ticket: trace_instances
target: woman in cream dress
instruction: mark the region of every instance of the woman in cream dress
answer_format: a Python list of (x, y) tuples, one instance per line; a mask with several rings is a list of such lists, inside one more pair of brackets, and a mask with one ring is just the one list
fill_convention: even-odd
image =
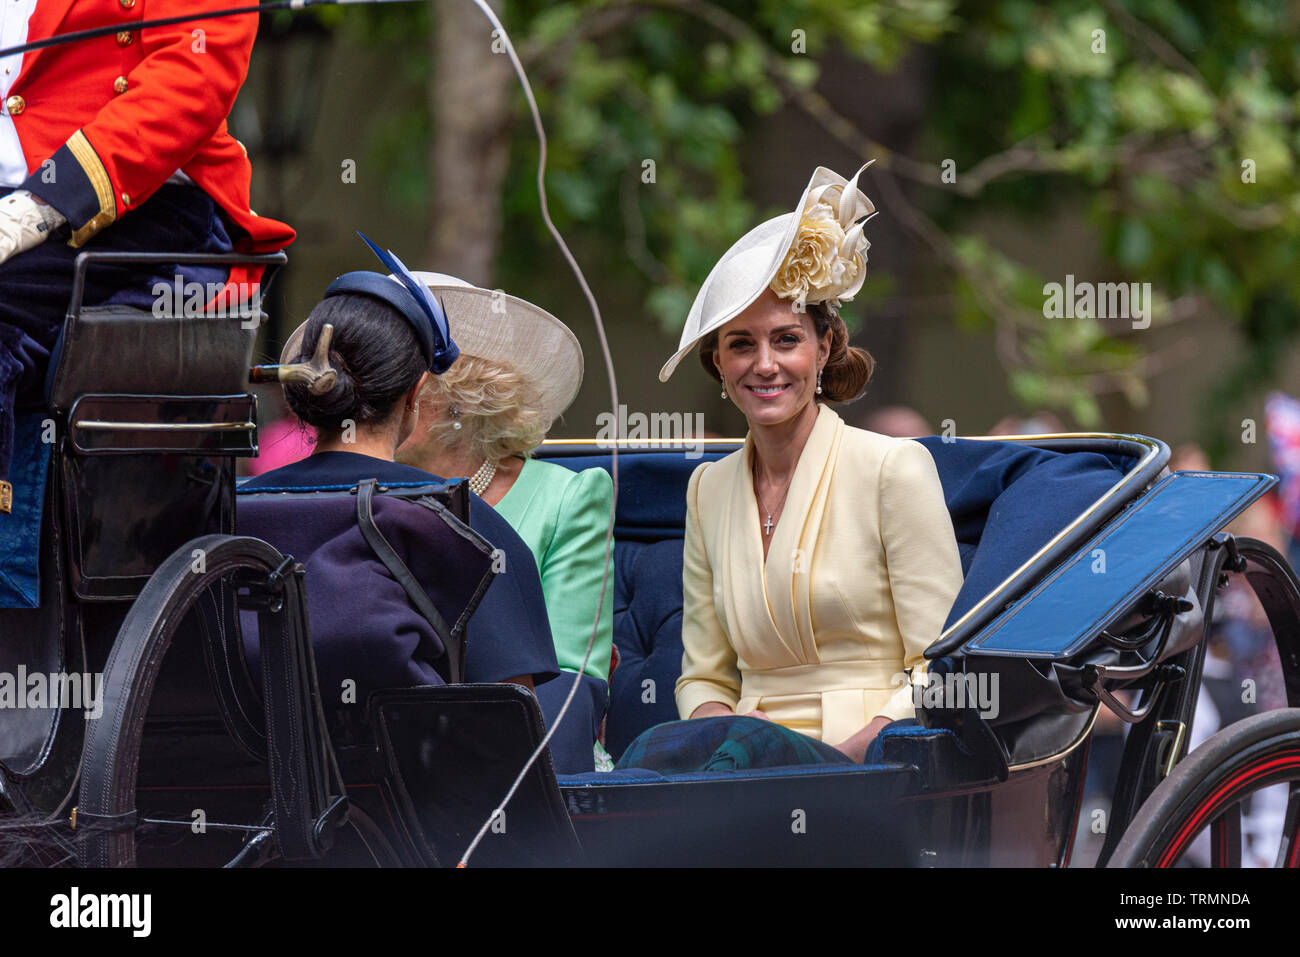
[(714, 268), (695, 301), (678, 350), (659, 374), (662, 381), (697, 343), (702, 364), (745, 415), (750, 429), (741, 451), (697, 469), (690, 479), (684, 553), (683, 666), (675, 696), (681, 718), (744, 715), (763, 718), (831, 745), (858, 763), (885, 724), (914, 716), (910, 683), (924, 681), (924, 649), (937, 638), (963, 580), (958, 550), (935, 465), (922, 445), (846, 426), (827, 403), (851, 400), (863, 392), (874, 365), (868, 353), (850, 347), (837, 307), (860, 289), (866, 266), (862, 224), (874, 208), (856, 184), (818, 167), (795, 212), (767, 221), (739, 240)]

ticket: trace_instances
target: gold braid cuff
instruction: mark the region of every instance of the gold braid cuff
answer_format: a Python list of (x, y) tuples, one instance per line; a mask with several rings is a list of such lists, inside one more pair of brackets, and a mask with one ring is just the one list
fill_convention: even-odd
[(82, 131), (78, 130), (69, 139), (66, 144), (75, 159), (82, 168), (95, 191), (101, 211), (74, 231), (68, 244), (77, 249), (104, 228), (112, 224), (116, 218), (116, 204), (111, 180), (105, 167), (91, 144)]

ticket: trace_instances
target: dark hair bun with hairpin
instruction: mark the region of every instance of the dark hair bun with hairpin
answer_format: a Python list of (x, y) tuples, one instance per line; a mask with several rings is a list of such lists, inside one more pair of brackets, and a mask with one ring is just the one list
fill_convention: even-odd
[(370, 296), (342, 294), (324, 300), (313, 309), (305, 326), (300, 355), (288, 358), (290, 362), (308, 361), (314, 352), (324, 324), (334, 326), (328, 361), (338, 374), (333, 388), (321, 395), (313, 395), (304, 383), (287, 383), (283, 389), (290, 408), (301, 421), (320, 430), (333, 431), (343, 428), (349, 419), (355, 424), (372, 424), (386, 419), (404, 394), (413, 388), (427, 368), (411, 325), (393, 307)]

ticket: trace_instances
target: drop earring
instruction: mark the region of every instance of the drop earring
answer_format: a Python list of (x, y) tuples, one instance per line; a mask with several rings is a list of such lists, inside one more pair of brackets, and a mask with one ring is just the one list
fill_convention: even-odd
[(816, 391), (815, 389), (817, 395), (823, 394), (822, 381), (822, 370), (819, 369), (817, 380)]
[(724, 384), (724, 387), (721, 392), (721, 398), (723, 399), (727, 399), (727, 393)]
[(447, 412), (452, 419), (452, 428), (459, 431), (463, 427), (460, 421), (460, 410), (455, 404), (451, 404)]

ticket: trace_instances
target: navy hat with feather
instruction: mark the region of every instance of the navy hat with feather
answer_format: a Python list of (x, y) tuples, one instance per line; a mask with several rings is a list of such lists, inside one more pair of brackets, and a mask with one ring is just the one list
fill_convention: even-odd
[[(344, 294), (366, 295), (384, 302), (401, 314), (412, 327), (428, 369), (437, 375), (445, 372), (459, 356), (459, 350), (451, 336), (448, 320), (441, 304), (424, 284), (415, 279), (397, 256), (390, 251), (382, 250), (365, 236), (357, 232), (384, 265), (390, 270), (392, 276), (364, 270), (348, 272), (335, 279), (326, 289), (323, 298)], [(284, 350), (286, 356), (296, 355), (300, 349), (305, 323), (289, 337)], [(282, 362), (292, 361), (282, 356)]]

